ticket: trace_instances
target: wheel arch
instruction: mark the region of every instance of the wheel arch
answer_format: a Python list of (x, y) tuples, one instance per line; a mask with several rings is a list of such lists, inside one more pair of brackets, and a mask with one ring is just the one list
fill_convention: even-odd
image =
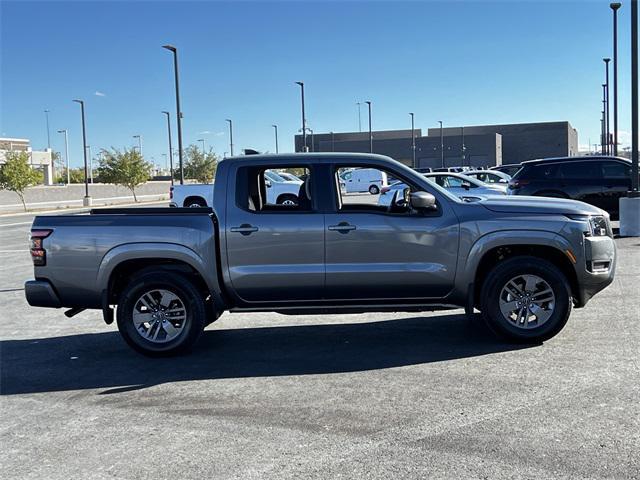
[(221, 288), (215, 275), (206, 275), (206, 271), (215, 271), (216, 267), (207, 269), (204, 260), (192, 250), (181, 245), (158, 243), (137, 243), (121, 245), (109, 251), (103, 258), (98, 271), (97, 285), (108, 303), (114, 304), (118, 294), (133, 275), (147, 270), (160, 269), (176, 271), (188, 276), (203, 293), (211, 295), (215, 308), (221, 312), (225, 309)]
[(191, 195), (187, 197), (186, 197), (184, 201), (183, 202), (183, 206), (187, 206), (191, 204), (191, 202), (199, 203), (202, 206), (207, 206), (207, 202), (205, 198), (200, 195)]
[(538, 231), (502, 231), (480, 238), (472, 247), (467, 257), (467, 262), (464, 268), (464, 278), (465, 286), (468, 290), (468, 299), (477, 305), (483, 282), (490, 270), (503, 260), (517, 256), (525, 255), (540, 258), (551, 262), (562, 271), (568, 280), (573, 298), (579, 298), (579, 289), (577, 275), (574, 264), (567, 251), (571, 252), (575, 258), (581, 258), (580, 252), (575, 252), (567, 240), (554, 232)]

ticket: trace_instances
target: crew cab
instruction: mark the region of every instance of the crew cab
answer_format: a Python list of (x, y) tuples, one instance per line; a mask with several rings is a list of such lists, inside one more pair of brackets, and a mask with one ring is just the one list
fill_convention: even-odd
[[(96, 209), (88, 215), (37, 216), (32, 225), (31, 246), (35, 278), (25, 284), (26, 299), (32, 306), (70, 309), (65, 313), (70, 317), (86, 309), (101, 309), (107, 325), (115, 320), (124, 340), (137, 351), (152, 356), (170, 355), (191, 349), (206, 328), (224, 312), (272, 311), (287, 314), (369, 312), (374, 311), (423, 311), (463, 307), (470, 316), (477, 308), (490, 329), (513, 342), (540, 342), (555, 336), (566, 324), (573, 306), (582, 308), (591, 297), (611, 283), (615, 273), (616, 251), (607, 212), (577, 201), (527, 197), (487, 197), (473, 203), (464, 202), (415, 171), (387, 157), (367, 154), (313, 154), (259, 155), (227, 158), (218, 165), (212, 208)], [(373, 168), (405, 183), (406, 187), (397, 191), (388, 207), (374, 204), (368, 195), (348, 194), (339, 186), (342, 172)], [(267, 171), (294, 167), (305, 179), (293, 204), (268, 204)]]

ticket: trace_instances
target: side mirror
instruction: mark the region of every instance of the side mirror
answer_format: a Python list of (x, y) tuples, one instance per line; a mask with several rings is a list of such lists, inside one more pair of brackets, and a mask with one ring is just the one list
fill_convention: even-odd
[(272, 185), (270, 180), (266, 179), (265, 180), (265, 186), (268, 188), (270, 188)]
[(469, 182), (465, 181), (463, 183), (462, 181), (461, 187), (465, 189), (465, 190), (469, 190), (471, 188), (471, 184)]
[(436, 209), (436, 201), (435, 197), (431, 194), (426, 192), (419, 191), (410, 193), (410, 203), (412, 207), (417, 210), (432, 210)]

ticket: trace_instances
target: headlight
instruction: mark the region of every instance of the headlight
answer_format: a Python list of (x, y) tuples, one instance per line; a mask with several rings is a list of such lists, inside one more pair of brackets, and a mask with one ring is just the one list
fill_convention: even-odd
[(590, 216), (589, 219), (590, 234), (593, 236), (611, 236), (612, 234), (609, 224), (605, 216)]

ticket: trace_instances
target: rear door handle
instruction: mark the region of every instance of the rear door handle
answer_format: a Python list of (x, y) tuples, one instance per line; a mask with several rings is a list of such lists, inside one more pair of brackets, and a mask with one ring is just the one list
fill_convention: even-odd
[(337, 225), (332, 225), (327, 228), (331, 231), (346, 232), (357, 229), (355, 225), (351, 225), (345, 222), (341, 222)]
[(244, 235), (249, 235), (253, 232), (259, 231), (258, 227), (253, 226), (249, 224), (243, 224), (237, 227), (231, 227), (229, 231), (234, 232), (240, 233)]

